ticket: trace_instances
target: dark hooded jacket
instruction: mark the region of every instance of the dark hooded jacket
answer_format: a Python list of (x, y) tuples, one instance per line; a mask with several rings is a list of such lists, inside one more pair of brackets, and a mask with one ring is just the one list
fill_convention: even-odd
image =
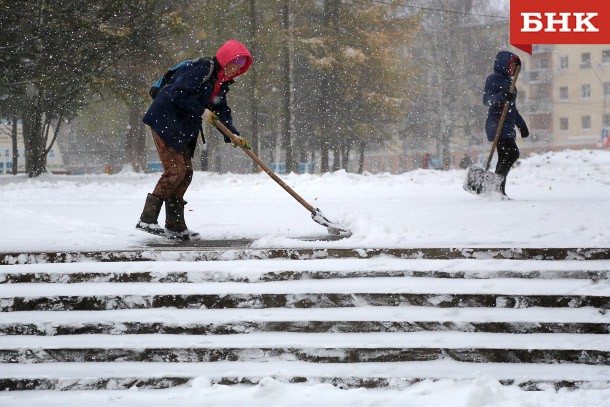
[[(202, 115), (207, 108), (219, 116), (220, 121), (226, 125), (234, 134), (239, 135), (232, 123), (231, 110), (228, 105), (226, 97), (234, 78), (246, 72), (252, 64), (252, 56), (245, 46), (236, 40), (229, 40), (220, 47), (215, 57), (211, 58), (202, 58), (188, 62), (178, 69), (169, 82), (160, 91), (143, 118), (143, 122), (159, 135), (166, 145), (176, 151), (181, 152), (188, 148), (194, 149), (198, 135), (202, 126)], [(235, 75), (228, 78), (224, 76), (224, 69), (227, 64), (239, 56), (247, 56), (246, 65)]]
[[(516, 60), (520, 63), (519, 57), (508, 51), (500, 51), (495, 58), (494, 69), (494, 73), (487, 78), (484, 90), (483, 103), (489, 107), (486, 123), (486, 133), (489, 141), (493, 141), (495, 136), (504, 105), (504, 101), (503, 94), (509, 90), (511, 83), (511, 78), (509, 72), (511, 62)], [(526, 125), (516, 106), (517, 87), (514, 89), (515, 99), (511, 102), (500, 134), (499, 139), (516, 139), (515, 125), (519, 128), (525, 127)]]

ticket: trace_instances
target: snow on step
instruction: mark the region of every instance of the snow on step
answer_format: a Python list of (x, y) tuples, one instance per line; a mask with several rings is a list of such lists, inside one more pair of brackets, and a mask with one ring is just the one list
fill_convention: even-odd
[[(182, 384), (177, 377), (189, 381), (204, 378), (260, 380), (265, 377), (306, 379), (327, 378), (335, 383), (350, 383), (349, 378), (405, 379), (494, 377), (500, 380), (597, 382), (610, 384), (610, 342), (606, 334), (610, 326), (610, 286), (607, 261), (434, 260), (413, 260), (380, 257), (363, 259), (271, 260), (216, 262), (165, 262), (39, 264), (6, 266), (0, 269), (0, 307), (8, 311), (0, 314), (0, 381), (13, 390), (21, 388), (31, 378), (34, 388), (107, 388), (111, 382), (128, 389), (135, 377), (152, 388)], [(349, 325), (326, 326), (326, 330), (283, 331), (288, 325), (318, 321), (354, 322), (347, 333), (343, 329)], [(406, 323), (383, 331), (360, 323), (364, 321)], [(219, 325), (219, 330), (167, 330), (165, 335), (160, 327), (206, 326)], [(473, 329), (468, 323), (498, 323), (507, 325)], [(265, 295), (278, 295), (285, 300), (256, 302)], [(247, 330), (222, 331), (229, 324), (251, 327)], [(434, 322), (423, 329), (413, 329), (407, 324), (420, 324)], [(107, 325), (101, 330), (87, 330), (86, 325)], [(125, 326), (150, 324), (143, 331)], [(158, 306), (154, 309), (128, 309), (133, 302), (133, 308)], [(465, 297), (488, 296), (479, 301)], [(280, 324), (252, 326), (276, 321)], [(518, 324), (528, 325), (522, 330), (516, 330)], [(11, 334), (28, 331), (29, 335)], [(218, 300), (233, 295), (234, 299)], [(426, 300), (409, 297), (419, 295)], [(67, 311), (73, 307), (83, 311)]]
[(158, 309), (91, 311), (55, 311), (51, 314), (47, 311), (35, 311), (11, 312), (2, 314), (0, 324), (41, 324), (56, 325), (60, 324), (117, 323), (137, 322), (141, 323), (182, 324), (232, 322), (304, 321), (397, 321), (424, 322), (428, 321), (449, 322), (509, 322), (572, 323), (577, 322), (610, 324), (610, 312), (603, 313), (598, 309), (590, 307), (576, 308), (551, 308), (535, 307), (523, 309), (515, 308), (446, 308), (402, 306), (398, 307), (370, 306), (363, 306), (356, 308), (306, 308), (302, 309), (286, 308), (244, 309), (217, 309), (211, 310), (162, 308)]
[(134, 349), (157, 348), (189, 349), (252, 348), (292, 348), (296, 347), (325, 349), (334, 348), (364, 348), (368, 349), (383, 348), (421, 348), (425, 349), (438, 348), (457, 349), (461, 348), (496, 349), (520, 349), (597, 350), (606, 352), (610, 351), (610, 342), (606, 335), (586, 334), (530, 334), (459, 332), (414, 332), (410, 333), (313, 333), (306, 334), (296, 333), (259, 333), (224, 335), (146, 335), (96, 335), (22, 336), (17, 340), (14, 336), (0, 336), (0, 349), (86, 349), (90, 348), (103, 349)]
[(166, 377), (210, 378), (219, 377), (346, 377), (403, 378), (423, 378), (440, 379), (447, 378), (459, 380), (486, 377), (501, 380), (509, 379), (563, 381), (578, 379), (583, 381), (598, 382), (610, 382), (610, 366), (574, 364), (546, 364), (476, 363), (460, 362), (449, 360), (435, 360), (437, 361), (395, 363), (389, 362), (351, 363), (315, 363), (295, 361), (287, 362), (236, 362), (190, 363), (123, 362), (77, 363), (17, 364), (0, 364), (0, 379), (5, 377), (18, 378), (61, 378), (67, 380), (81, 378), (93, 378), (138, 377), (143, 378)]
[(501, 277), (506, 275), (527, 277), (534, 276), (543, 279), (550, 279), (589, 273), (609, 277), (608, 262), (604, 260), (594, 261), (537, 261), (515, 260), (477, 260), (467, 259), (453, 260), (401, 259), (386, 257), (364, 259), (328, 259), (295, 261), (282, 259), (249, 261), (241, 260), (226, 262), (204, 262), (172, 261), (116, 263), (105, 263), (89, 262), (83, 263), (11, 265), (0, 267), (0, 283), (5, 282), (8, 274), (13, 275), (33, 274), (37, 276), (47, 276), (53, 282), (62, 282), (61, 278), (68, 279), (70, 275), (88, 273), (103, 281), (106, 276), (116, 279), (131, 273), (150, 273), (150, 280), (157, 281), (171, 273), (184, 273), (189, 282), (220, 281), (232, 280), (253, 282), (287, 273), (305, 278), (313, 272), (318, 277), (340, 277), (349, 277), (359, 273), (403, 273), (407, 275), (415, 273), (442, 273), (450, 277), (479, 278), (483, 279)]
[(234, 294), (320, 294), (325, 293), (348, 294), (356, 293), (379, 294), (488, 294), (511, 295), (587, 295), (610, 296), (610, 280), (596, 281), (577, 279), (541, 280), (535, 279), (505, 279), (473, 280), (432, 278), (389, 277), (385, 278), (363, 278), (320, 280), (276, 281), (256, 283), (223, 282), (189, 283), (80, 283), (68, 284), (58, 283), (41, 285), (33, 283), (13, 284), (0, 284), (0, 298), (21, 297), (85, 296), (111, 294), (116, 295), (197, 295), (215, 294), (219, 295)]

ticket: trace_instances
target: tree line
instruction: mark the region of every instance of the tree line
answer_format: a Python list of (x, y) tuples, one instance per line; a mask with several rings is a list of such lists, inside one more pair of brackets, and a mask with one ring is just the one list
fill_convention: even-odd
[[(422, 69), (415, 57), (413, 40), (422, 30), (423, 13), (406, 13), (396, 1), (380, 2), (361, 0), (246, 0), (226, 2), (207, 0), (188, 0), (183, 2), (104, 0), (0, 0), (0, 118), (21, 122), (26, 151), (25, 164), (27, 175), (37, 176), (45, 172), (46, 154), (65, 123), (77, 117), (95, 100), (115, 110), (97, 112), (103, 125), (123, 128), (118, 142), (123, 146), (125, 163), (140, 172), (146, 169), (145, 141), (149, 136), (140, 119), (151, 101), (146, 93), (150, 85), (171, 66), (185, 59), (214, 55), (217, 48), (228, 38), (238, 39), (251, 50), (256, 62), (230, 97), (233, 110), (239, 117), (238, 127), (254, 147), (255, 153), (281, 156), (287, 171), (296, 171), (298, 163), (318, 161), (320, 173), (347, 168), (352, 157), (357, 157), (357, 169), (361, 171), (367, 149), (395, 143), (405, 135), (405, 125), (417, 129), (417, 119), (409, 125), (409, 115), (428, 94), (421, 90)], [(202, 170), (208, 165), (210, 149), (201, 149)], [(112, 113), (121, 110), (119, 123)]]

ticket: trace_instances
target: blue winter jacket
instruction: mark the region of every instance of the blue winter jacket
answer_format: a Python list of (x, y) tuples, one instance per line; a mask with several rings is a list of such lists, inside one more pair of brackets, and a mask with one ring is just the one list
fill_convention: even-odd
[[(489, 141), (493, 141), (496, 133), (505, 102), (502, 95), (509, 90), (511, 83), (511, 78), (509, 74), (510, 63), (514, 60), (520, 61), (518, 56), (508, 51), (500, 51), (495, 58), (494, 69), (494, 73), (487, 78), (484, 90), (483, 103), (489, 107), (486, 123), (486, 133)], [(526, 127), (525, 121), (520, 114), (516, 106), (517, 93), (517, 89), (515, 86), (515, 99), (511, 102), (500, 134), (499, 139), (516, 139), (515, 125), (518, 128)]]
[[(163, 87), (151, 105), (143, 118), (143, 122), (162, 138), (167, 146), (179, 152), (183, 152), (187, 148), (194, 150), (199, 132), (202, 127), (202, 115), (206, 108), (214, 112), (219, 118), (234, 134), (239, 135), (232, 123), (231, 109), (228, 107), (226, 95), (233, 80), (223, 82), (220, 88), (220, 94), (210, 102), (210, 98), (217, 80), (217, 74), (222, 68), (215, 57), (213, 58), (202, 58), (188, 62), (175, 73), (169, 83)], [(225, 137), (225, 142), (231, 141)]]

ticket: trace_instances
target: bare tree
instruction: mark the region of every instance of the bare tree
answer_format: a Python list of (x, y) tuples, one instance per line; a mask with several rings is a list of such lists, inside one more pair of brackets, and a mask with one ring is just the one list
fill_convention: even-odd
[(72, 118), (87, 101), (89, 88), (121, 60), (139, 52), (145, 52), (155, 45), (150, 41), (152, 28), (150, 10), (140, 4), (127, 1), (112, 1), (67, 2), (59, 0), (22, 0), (3, 3), (0, 15), (0, 59), (4, 61), (0, 68), (0, 89), (11, 89), (0, 97), (10, 98), (12, 107), (17, 107), (23, 124), (26, 172), (33, 177), (46, 172), (46, 157), (59, 132), (59, 127), (65, 119)]

